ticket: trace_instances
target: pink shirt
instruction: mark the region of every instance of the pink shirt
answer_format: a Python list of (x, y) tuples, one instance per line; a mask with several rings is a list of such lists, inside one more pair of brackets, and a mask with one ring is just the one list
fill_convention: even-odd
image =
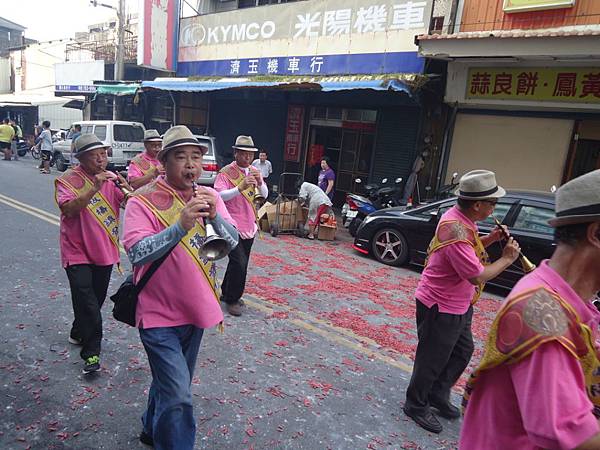
[[(177, 245), (160, 267), (152, 276), (139, 295), (136, 313), (136, 320), (138, 327), (145, 328), (168, 327), (183, 325), (193, 325), (200, 328), (208, 328), (220, 323), (223, 319), (221, 308), (206, 277), (181, 245)], [(156, 234), (166, 228), (141, 200), (133, 196), (127, 203), (124, 220), (124, 231), (122, 241), (127, 251), (143, 238)], [(217, 200), (217, 213), (226, 221), (235, 225), (219, 195), (212, 188), (200, 187), (213, 193)], [(134, 279), (137, 283), (152, 263), (148, 263), (140, 267), (134, 267)], [(161, 176), (158, 182), (164, 182)]]
[[(584, 377), (580, 364), (563, 346), (555, 342), (549, 342), (540, 346), (529, 356), (515, 364), (501, 366), (481, 372), (468, 404), (460, 436), (460, 448), (465, 450), (496, 449), (573, 449), (600, 431), (597, 419), (592, 413), (593, 406), (586, 393)], [(594, 306), (583, 301), (561, 277), (544, 261), (537, 270), (522, 278), (513, 289), (510, 297), (539, 286), (544, 286), (556, 292), (575, 309), (583, 321), (597, 334), (600, 313)]]
[[(470, 306), (476, 287), (467, 280), (480, 276), (484, 269), (472, 246), (466, 243), (459, 242), (443, 247), (432, 254), (426, 267), (423, 272), (416, 290), (415, 296), (418, 300), (429, 308), (437, 304), (440, 312), (459, 315), (466, 313)], [(441, 216), (440, 222), (452, 220), (457, 220), (477, 233), (477, 225), (463, 214), (456, 205)]]
[[(237, 224), (240, 237), (244, 239), (250, 239), (254, 237), (258, 229), (256, 223), (256, 218), (254, 209), (243, 195), (240, 194), (225, 202), (227, 209)], [(214, 189), (219, 192), (237, 187), (224, 174), (219, 173), (216, 178), (214, 184)], [(250, 169), (239, 168), (243, 173), (248, 174)]]
[[(128, 180), (132, 180), (144, 176), (144, 174), (139, 167), (138, 168), (133, 160), (129, 165), (127, 174)], [(145, 150), (141, 155), (141, 157), (149, 162), (153, 165), (158, 168), (162, 167), (161, 163), (156, 159), (149, 156)]]
[[(70, 218), (61, 213), (60, 222), (60, 240), (61, 260), (63, 268), (78, 264), (92, 264), (102, 266), (112, 265), (119, 262), (119, 252), (104, 229), (86, 206), (77, 216)], [(123, 199), (123, 195), (113, 182), (107, 181), (102, 186), (100, 192), (106, 199), (116, 214), (115, 220), (110, 227), (118, 227), (120, 204)], [(59, 182), (56, 185), (56, 197), (59, 207), (78, 196), (72, 191)], [(68, 181), (77, 188), (82, 181), (78, 175), (73, 174)], [(86, 177), (91, 180), (81, 166), (77, 166), (73, 171)]]

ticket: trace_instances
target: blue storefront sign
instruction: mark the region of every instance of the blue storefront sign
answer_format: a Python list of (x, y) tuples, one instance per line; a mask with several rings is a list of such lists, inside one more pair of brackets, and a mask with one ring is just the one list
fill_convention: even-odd
[(55, 85), (55, 92), (70, 93), (95, 93), (97, 89), (95, 85)]
[(193, 61), (179, 62), (177, 76), (241, 76), (264, 75), (315, 75), (354, 74), (416, 73), (422, 72), (424, 65), (424, 59), (418, 56), (417, 52), (395, 52), (389, 53), (352, 54), (336, 55), (300, 56), (249, 58), (205, 61)]

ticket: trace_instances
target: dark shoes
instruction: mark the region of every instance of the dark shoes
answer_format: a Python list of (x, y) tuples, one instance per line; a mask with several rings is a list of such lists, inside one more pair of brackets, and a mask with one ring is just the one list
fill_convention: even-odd
[(412, 412), (405, 407), (404, 406), (403, 410), (405, 414), (409, 417), (417, 424), (424, 429), (433, 433), (439, 433), (444, 429), (438, 420), (432, 412), (428, 410), (424, 412), (420, 413), (416, 413)]
[(230, 315), (238, 317), (242, 315), (242, 308), (240, 303), (238, 302), (232, 304), (226, 303), (226, 308), (228, 312)]
[(86, 374), (92, 373), (100, 370), (100, 360), (99, 356), (95, 355), (85, 359), (83, 373)]
[(447, 401), (442, 401), (430, 400), (430, 406), (438, 410), (440, 416), (450, 420), (459, 418), (461, 415), (461, 410)]
[(144, 431), (141, 431), (139, 438), (140, 442), (146, 445), (154, 447), (153, 437), (151, 436)]

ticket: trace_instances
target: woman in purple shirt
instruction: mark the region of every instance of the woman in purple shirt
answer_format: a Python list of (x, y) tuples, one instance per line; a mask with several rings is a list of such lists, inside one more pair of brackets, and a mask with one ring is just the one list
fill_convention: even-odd
[(327, 194), (330, 199), (333, 199), (334, 184), (335, 178), (335, 172), (331, 168), (329, 164), (330, 161), (328, 157), (323, 157), (321, 161), (321, 167), (322, 169), (319, 173), (318, 180), (318, 184), (321, 189)]

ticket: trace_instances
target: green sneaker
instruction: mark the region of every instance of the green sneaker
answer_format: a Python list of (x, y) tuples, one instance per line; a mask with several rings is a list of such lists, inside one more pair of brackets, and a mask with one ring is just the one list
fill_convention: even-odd
[(100, 360), (99, 356), (95, 355), (86, 359), (84, 365), (83, 373), (86, 374), (94, 372), (100, 370)]

